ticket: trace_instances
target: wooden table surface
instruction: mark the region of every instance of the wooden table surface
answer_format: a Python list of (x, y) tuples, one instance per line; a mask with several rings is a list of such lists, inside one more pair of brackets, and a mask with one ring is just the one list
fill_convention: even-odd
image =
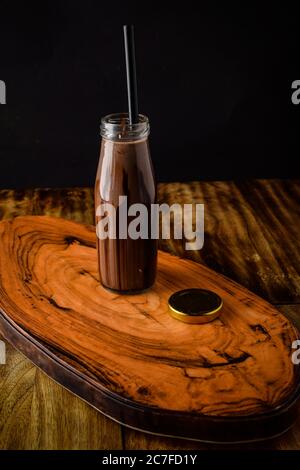
[[(160, 184), (159, 189), (159, 201), (170, 203), (205, 203), (205, 237), (204, 248), (199, 252), (189, 252), (188, 256), (236, 280), (269, 301), (300, 324), (300, 180), (256, 180), (243, 182), (200, 182)], [(167, 449), (211, 449), (224, 447), (149, 435), (126, 428), (110, 420), (54, 382), (34, 366), (23, 356), (7, 344), (6, 365), (0, 365), (0, 449), (125, 449), (129, 450), (146, 449), (162, 450)], [(94, 216), (93, 191), (87, 187), (67, 189), (0, 190), (0, 219), (6, 219), (21, 215), (39, 215), (44, 214), (62, 217), (93, 225)], [(229, 448), (280, 449), (300, 449), (300, 416), (294, 427), (282, 437), (260, 443), (235, 446)], [(181, 241), (161, 241), (161, 249), (186, 257)]]

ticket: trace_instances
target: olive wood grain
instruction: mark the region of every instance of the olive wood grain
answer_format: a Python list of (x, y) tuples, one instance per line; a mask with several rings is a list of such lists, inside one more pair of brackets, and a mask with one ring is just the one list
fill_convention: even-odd
[[(298, 332), (287, 319), (269, 304), (235, 283), (203, 266), (161, 252), (159, 258), (159, 274), (155, 287), (144, 294), (132, 296), (120, 296), (107, 291), (100, 286), (98, 279), (94, 228), (52, 217), (20, 217), (0, 224), (0, 284), (1, 330), (7, 339), (56, 380), (114, 419), (130, 426), (152, 432), (216, 441), (246, 440), (280, 432), (291, 424), (292, 411), (298, 392), (299, 376), (291, 361), (291, 345)], [(207, 325), (188, 325), (177, 322), (168, 315), (167, 298), (175, 289), (192, 287), (212, 288), (225, 300), (221, 318)], [(241, 430), (244, 423), (250, 423), (247, 429)]]
[[(223, 445), (219, 443), (215, 444), (210, 443), (201, 443), (195, 441), (171, 438), (146, 434), (129, 428), (125, 428), (124, 445), (125, 450), (137, 450), (141, 449), (154, 450), (168, 450), (172, 449), (181, 450), (239, 450), (300, 450), (300, 426), (299, 401), (297, 406), (294, 411), (295, 423), (287, 432), (277, 438), (264, 440), (258, 442), (240, 443), (234, 443)], [(293, 322), (300, 331), (300, 305), (278, 305), (277, 308)]]
[[(238, 282), (272, 303), (292, 304), (300, 301), (300, 180), (268, 180), (262, 179), (245, 181), (197, 181), (186, 183), (161, 183), (158, 187), (158, 199), (160, 203), (174, 204), (203, 203), (205, 207), (205, 238), (203, 250), (197, 251), (185, 251), (182, 240), (160, 240), (160, 248), (173, 254), (190, 258), (195, 261), (200, 262)], [(22, 215), (44, 215), (57, 216), (89, 224), (94, 224), (94, 197), (92, 188), (44, 188), (46, 189), (0, 190), (0, 218), (4, 219)]]

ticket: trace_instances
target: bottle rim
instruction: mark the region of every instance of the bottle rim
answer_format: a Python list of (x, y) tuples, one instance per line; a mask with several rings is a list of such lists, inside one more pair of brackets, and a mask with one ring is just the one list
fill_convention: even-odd
[(148, 117), (142, 114), (139, 114), (139, 122), (131, 124), (130, 125), (128, 113), (115, 113), (104, 116), (101, 120), (100, 131), (100, 135), (104, 138), (109, 140), (118, 141), (125, 141), (140, 140), (145, 139), (149, 135), (150, 129), (149, 121)]

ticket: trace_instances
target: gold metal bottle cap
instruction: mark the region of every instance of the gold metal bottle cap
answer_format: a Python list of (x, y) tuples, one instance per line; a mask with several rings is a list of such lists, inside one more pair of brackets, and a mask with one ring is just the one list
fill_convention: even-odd
[(223, 302), (220, 296), (213, 292), (205, 289), (192, 288), (178, 291), (171, 295), (168, 301), (170, 314), (176, 319), (184, 322), (197, 324), (210, 322), (219, 316), (219, 312), (222, 307)]

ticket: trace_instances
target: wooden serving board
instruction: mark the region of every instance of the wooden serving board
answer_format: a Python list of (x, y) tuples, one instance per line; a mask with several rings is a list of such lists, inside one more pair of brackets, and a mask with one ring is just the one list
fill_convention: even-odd
[[(298, 332), (288, 319), (268, 303), (234, 282), (200, 264), (178, 258), (163, 252), (159, 253), (157, 282), (153, 288), (143, 294), (122, 296), (105, 290), (100, 284), (98, 277), (95, 228), (48, 216), (27, 216), (0, 223), (0, 331), (4, 337), (55, 380), (88, 402), (100, 411), (123, 424), (152, 433), (177, 436), (215, 442), (227, 442), (256, 440), (279, 434), (289, 428), (296, 417), (296, 409), (300, 380), (298, 366), (294, 366), (291, 360), (293, 341), (298, 338)], [(189, 287), (209, 288), (223, 297), (224, 305), (220, 318), (206, 325), (190, 325), (175, 320), (169, 315), (167, 301), (172, 292)]]

